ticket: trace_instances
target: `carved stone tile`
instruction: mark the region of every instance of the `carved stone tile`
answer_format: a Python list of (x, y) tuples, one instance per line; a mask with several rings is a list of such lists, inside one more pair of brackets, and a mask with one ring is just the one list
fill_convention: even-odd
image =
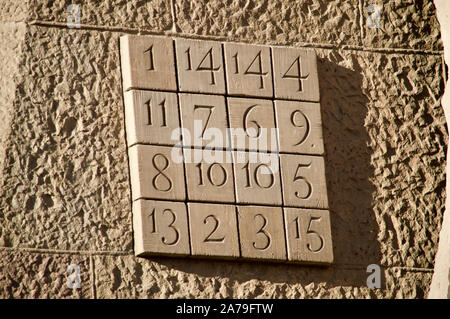
[(224, 70), (223, 61), (222, 47), (220, 42), (194, 40), (177, 38), (175, 41), (179, 89), (183, 92), (194, 92), (224, 94), (225, 90)]
[(316, 56), (313, 50), (293, 48), (150, 36), (123, 36), (120, 41), (125, 110), (126, 135), (128, 147), (136, 255), (187, 255), (231, 259), (237, 258), (286, 262), (331, 263), (333, 258), (328, 207), (327, 191), (325, 178), (324, 151)]
[(235, 203), (234, 183), (232, 163), (232, 156), (231, 152), (218, 151), (214, 150), (184, 149), (188, 199), (191, 200)]
[(272, 100), (241, 98), (232, 98), (228, 97), (228, 108), (231, 131), (231, 141), (233, 149), (261, 151), (277, 151), (277, 135), (275, 127), (274, 110)]
[(282, 201), (281, 196), (279, 162), (277, 154), (260, 153), (254, 152), (235, 151), (233, 154), (236, 195), (237, 203), (266, 204), (281, 205)]
[(183, 165), (179, 158), (175, 158), (177, 153), (170, 147), (142, 145), (136, 145), (129, 148), (128, 152), (129, 156), (131, 186), (132, 188), (132, 196), (133, 200), (141, 198), (185, 200), (186, 196), (185, 194), (184, 171)]
[(284, 227), (282, 207), (245, 206), (238, 206), (238, 215), (239, 231), (242, 257), (254, 259), (286, 260), (286, 251)]
[(314, 51), (310, 49), (306, 49), (279, 47), (272, 47), (274, 78), (275, 94), (275, 98), (279, 99), (298, 100), (319, 102), (319, 90), (316, 55)]
[(221, 148), (228, 147), (229, 141), (227, 130), (227, 120), (225, 100), (226, 99), (222, 96), (197, 94), (179, 94), (179, 100), (181, 112), (181, 116), (183, 131), (183, 144), (186, 146), (198, 146), (216, 148)]
[(280, 154), (281, 164), (281, 168), (283, 188), (283, 194), (284, 204), (287, 206), (316, 208), (328, 208), (328, 201), (325, 177), (325, 167), (323, 157), (313, 156)]
[(186, 204), (177, 202), (146, 200), (141, 199), (133, 202), (133, 228), (135, 236), (135, 251), (136, 255), (168, 254), (189, 255), (190, 253), (188, 226)]
[(231, 43), (225, 42), (224, 47), (226, 70), (227, 90), (229, 95), (264, 97), (273, 97), (271, 57), (270, 47), (264, 46), (245, 44)]
[(239, 246), (237, 226), (235, 206), (233, 205), (194, 203), (188, 203), (188, 210), (190, 225), (190, 231), (192, 251), (192, 255), (229, 258), (235, 258), (239, 257)]
[(330, 217), (329, 211), (325, 210), (306, 209), (296, 208), (284, 208), (285, 220), (287, 239), (288, 257), (289, 261), (295, 261), (319, 263), (333, 263), (333, 250), (331, 236)]
[(280, 152), (296, 153), (303, 154), (313, 154), (322, 155), (324, 152), (324, 147), (322, 133), (322, 125), (320, 107), (320, 103), (291, 101), (279, 100), (275, 100), (275, 105), (277, 124), (279, 136), (279, 144)]
[(124, 91), (131, 88), (140, 89), (177, 91), (175, 65), (173, 43), (173, 39), (153, 36), (141, 36), (125, 35), (120, 38), (120, 47), (123, 87)]
[(156, 144), (165, 145), (174, 145), (180, 142), (180, 134), (175, 134), (172, 136), (173, 131), (180, 126), (178, 106), (178, 101), (176, 93), (134, 90), (132, 90), (124, 93), (125, 113), (127, 140), (129, 146), (138, 143)]

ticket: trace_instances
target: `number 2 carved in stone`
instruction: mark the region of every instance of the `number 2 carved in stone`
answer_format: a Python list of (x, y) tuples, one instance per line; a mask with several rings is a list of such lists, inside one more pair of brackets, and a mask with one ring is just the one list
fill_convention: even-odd
[(225, 238), (225, 237), (213, 238), (214, 233), (215, 233), (219, 226), (219, 221), (216, 216), (212, 215), (208, 215), (204, 220), (204, 224), (208, 224), (208, 221), (211, 220), (213, 221), (214, 225), (212, 230), (209, 234), (204, 240), (204, 242), (223, 242)]

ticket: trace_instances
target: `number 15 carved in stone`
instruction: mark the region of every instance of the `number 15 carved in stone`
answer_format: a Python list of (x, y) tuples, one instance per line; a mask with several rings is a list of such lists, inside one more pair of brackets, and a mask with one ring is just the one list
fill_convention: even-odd
[(182, 39), (175, 39), (179, 88), (180, 91), (191, 92), (214, 93), (225, 94), (225, 86), (223, 64), (222, 48), (219, 42)]

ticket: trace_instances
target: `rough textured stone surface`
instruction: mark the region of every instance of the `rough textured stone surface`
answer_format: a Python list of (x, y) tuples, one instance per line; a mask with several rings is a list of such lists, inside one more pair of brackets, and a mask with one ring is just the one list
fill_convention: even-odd
[[(92, 279), (90, 275), (90, 264), (89, 257), (76, 255), (62, 254), (51, 254), (32, 252), (26, 252), (9, 249), (4, 249), (0, 251), (0, 298), (92, 298)], [(80, 269), (80, 284), (81, 288), (69, 288), (66, 282), (73, 282), (71, 275), (73, 271), (67, 272), (67, 267), (72, 264), (76, 264)]]
[(27, 5), (26, 1), (8, 0), (0, 0), (0, 22), (22, 22), (26, 20), (27, 16)]
[[(449, 206), (450, 200), (447, 196), (446, 203), (446, 212), (443, 219), (442, 226), (439, 236), (439, 245), (435, 260), (435, 264), (433, 277), (428, 298), (450, 298), (450, 225)], [(450, 2), (443, 0), (435, 0), (437, 12), (437, 16), (441, 25), (442, 37), (444, 45), (444, 56), (447, 67), (450, 62)], [(450, 117), (450, 89), (447, 87), (442, 98), (442, 105), (447, 119)], [(446, 190), (450, 191), (450, 180), (447, 178), (446, 185)], [(450, 170), (450, 166), (447, 161), (447, 175)], [(447, 149), (447, 160), (449, 157), (449, 149)]]
[(22, 42), (25, 36), (26, 28), (24, 23), (0, 23), (0, 77), (0, 87), (2, 88), (0, 91), (0, 186), (2, 179), (2, 171), (5, 154), (5, 147), (10, 131), (10, 124), (11, 114), (13, 111), (13, 104), (15, 96), (16, 87), (16, 83), (20, 81), (20, 75), (18, 72), (18, 68), (21, 58), (21, 54)]
[(225, 1), (217, 0), (210, 1), (202, 0), (176, 0), (175, 6), (177, 27), (181, 32), (200, 35), (209, 35), (225, 37), (230, 40), (271, 44), (275, 43), (284, 44), (293, 44), (297, 42), (308, 42), (358, 45), (361, 41), (359, 19), (358, 0), (344, 1), (339, 0), (327, 1), (310, 0), (306, 1), (271, 0), (229, 0)]
[(116, 257), (112, 256), (99, 256), (94, 258), (97, 297), (103, 298), (295, 298), (422, 298), (426, 295), (431, 278), (431, 272), (416, 272), (397, 269), (386, 269), (382, 275), (381, 289), (371, 289), (366, 286), (367, 273), (365, 268), (340, 269), (311, 267), (277, 264), (269, 264), (257, 265), (252, 263), (194, 260), (189, 261), (165, 258), (144, 259), (131, 256)]
[[(143, 1), (135, 0), (131, 1), (119, 0), (113, 0), (101, 1), (90, 0), (86, 1), (78, 2), (81, 12), (81, 24), (111, 27), (126, 28), (134, 28), (145, 29), (155, 31), (170, 30), (172, 27), (171, 4), (171, 0), (157, 0)], [(71, 0), (34, 0), (29, 2), (28, 8), (29, 14), (29, 20), (35, 20), (65, 23), (70, 14), (67, 11), (68, 6), (73, 3), (78, 3)]]
[[(440, 98), (443, 92), (442, 56), (424, 53), (417, 54), (318, 49), (318, 71), (321, 94), (325, 163), (335, 262), (330, 268), (183, 259), (140, 259), (132, 256), (132, 221), (123, 111), (118, 40), (120, 32), (93, 31), (96, 26), (136, 28), (159, 32), (172, 29), (170, 1), (130, 2), (110, 0), (97, 6), (91, 1), (82, 6), (82, 24), (90, 24), (91, 30), (1, 24), (0, 148), (3, 165), (0, 169), (0, 246), (41, 248), (40, 252), (31, 253), (10, 249), (0, 250), (0, 297), (92, 297), (88, 284), (79, 292), (63, 290), (67, 263), (79, 263), (83, 274), (88, 275), (88, 257), (77, 254), (77, 250), (127, 251), (130, 255), (94, 256), (95, 286), (98, 297), (218, 297), (424, 298), (428, 292), (445, 202), (445, 156), (448, 139)], [(364, 4), (358, 8), (359, 1), (333, 1), (320, 4), (315, 1), (193, 1), (176, 0), (177, 30), (189, 36), (205, 35), (260, 44), (294, 44), (310, 42), (319, 47), (324, 43), (340, 46), (346, 44), (361, 45), (360, 20), (365, 20)], [(369, 47), (397, 47), (439, 51), (439, 36), (429, 1), (411, 2), (389, 1), (385, 11), (395, 28), (380, 35), (365, 33), (364, 44)], [(20, 5), (0, 8), (1, 21), (21, 21), (25, 19), (65, 23), (67, 1), (33, 1), (25, 12)], [(366, 266), (374, 263), (385, 266), (381, 290), (366, 288)], [(46, 249), (70, 249), (66, 254), (52, 254)]]
[(318, 50), (319, 83), (322, 94), (322, 115), (325, 149), (327, 185), (336, 262), (361, 264), (380, 263), (387, 266), (432, 267), (445, 201), (445, 157), (447, 138), (444, 115), (438, 99), (443, 90), (441, 56), (406, 55), (386, 54), (351, 51)]
[[(435, 15), (435, 7), (432, 0), (391, 0), (387, 1), (379, 0), (362, 0), (363, 22), (363, 46), (370, 47), (403, 48), (427, 50), (442, 50), (442, 42), (440, 36), (440, 27)], [(366, 7), (371, 4), (376, 4), (381, 8), (380, 17), (380, 28), (369, 28), (367, 24), (368, 17), (374, 14), (368, 12)]]
[(0, 188), (0, 231), (5, 245), (47, 248), (93, 250), (128, 250), (132, 248), (130, 195), (124, 130), (123, 107), (121, 87), (118, 39), (119, 34), (30, 27), (24, 41), (23, 62), (20, 66), (20, 73), (26, 75), (16, 91), (16, 103), (11, 121), (11, 132), (3, 170), (5, 178)]

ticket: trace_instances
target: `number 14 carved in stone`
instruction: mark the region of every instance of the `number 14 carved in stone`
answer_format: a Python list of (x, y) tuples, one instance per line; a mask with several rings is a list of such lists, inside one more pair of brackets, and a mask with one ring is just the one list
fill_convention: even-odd
[[(210, 72), (210, 79), (211, 79), (210, 83), (211, 85), (215, 85), (216, 83), (215, 79), (214, 72), (219, 70), (221, 66), (215, 67), (214, 68), (214, 63), (213, 56), (212, 52), (213, 48), (210, 48), (200, 62), (198, 66), (197, 66), (195, 70), (198, 71), (205, 71)], [(187, 47), (189, 48), (185, 51), (187, 59), (187, 66), (186, 71), (191, 71), (192, 69), (192, 63), (191, 58), (190, 47)]]
[[(264, 72), (263, 69), (261, 56), (261, 52), (260, 50), (248, 66), (244, 72), (245, 75), (254, 75), (259, 76), (260, 83), (259, 88), (262, 89), (264, 88), (264, 80), (263, 76), (267, 76), (268, 72)], [(235, 74), (239, 74), (238, 52), (236, 52), (236, 54), (232, 56), (235, 62)]]

